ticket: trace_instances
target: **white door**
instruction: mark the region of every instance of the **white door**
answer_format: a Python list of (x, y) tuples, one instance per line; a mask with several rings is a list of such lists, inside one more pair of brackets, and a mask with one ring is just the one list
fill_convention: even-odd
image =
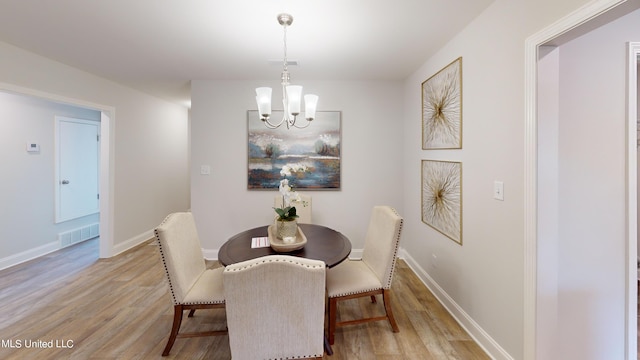
[(56, 116), (56, 212), (56, 222), (62, 222), (99, 212), (99, 168), (98, 164), (99, 154), (99, 122)]

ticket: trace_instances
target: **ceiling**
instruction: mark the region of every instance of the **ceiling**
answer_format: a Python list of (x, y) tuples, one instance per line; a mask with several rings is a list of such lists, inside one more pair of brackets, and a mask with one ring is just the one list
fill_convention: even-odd
[(43, 0), (36, 2), (20, 0), (0, 0), (0, 40), (46, 57), (170, 101), (190, 106), (190, 80), (235, 80), (266, 79), (279, 81), (283, 56), (283, 30), (276, 20), (276, 15), (284, 11), (294, 16), (294, 21), (287, 31), (288, 59), (297, 61), (299, 66), (289, 67), (292, 79), (323, 80), (400, 80), (405, 78), (490, 4), (493, 0), (316, 0), (228, 0), (112, 0), (104, 1), (72, 0)]

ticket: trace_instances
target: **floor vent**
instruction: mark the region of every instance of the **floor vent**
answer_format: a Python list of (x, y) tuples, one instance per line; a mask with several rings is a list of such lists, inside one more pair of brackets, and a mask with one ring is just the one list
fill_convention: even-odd
[(58, 234), (58, 239), (60, 243), (61, 248), (69, 246), (79, 242), (94, 238), (99, 236), (99, 224), (95, 223), (79, 228), (71, 230)]

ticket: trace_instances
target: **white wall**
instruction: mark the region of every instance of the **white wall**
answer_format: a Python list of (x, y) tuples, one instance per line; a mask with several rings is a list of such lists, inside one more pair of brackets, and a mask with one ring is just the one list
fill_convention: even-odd
[[(380, 204), (394, 206), (402, 213), (402, 180), (404, 170), (402, 166), (402, 88), (400, 82), (364, 82), (332, 81), (315, 82), (296, 79), (305, 88), (305, 92), (319, 94), (319, 110), (342, 111), (342, 189), (338, 191), (308, 191), (312, 197), (314, 222), (327, 225), (345, 234), (352, 242), (354, 249), (361, 249), (372, 206)], [(247, 190), (247, 110), (256, 109), (254, 88), (262, 84), (274, 87), (274, 103), (279, 101), (278, 73), (276, 72), (272, 83), (244, 81), (192, 81), (192, 208), (203, 245), (209, 257), (216, 257), (218, 248), (231, 236), (246, 229), (269, 224), (274, 219), (273, 204), (274, 191)], [(200, 175), (200, 165), (211, 165), (211, 175)]]
[[(526, 38), (588, 1), (520, 1), (497, 0), (485, 11), (405, 81), (405, 143), (403, 156), (405, 160), (404, 212), (406, 220), (404, 245), (418, 273), (472, 334), (498, 359), (509, 358), (520, 359), (524, 357), (524, 290), (523, 286), (524, 270), (524, 194), (523, 190), (524, 178), (524, 45)], [(458, 56), (463, 56), (463, 150), (421, 150), (420, 84)], [(458, 245), (421, 222), (420, 205), (420, 163), (422, 159), (462, 161), (463, 246)], [(504, 181), (504, 202), (492, 199), (494, 180)]]
[[(54, 134), (55, 124), (54, 117), (58, 115), (96, 121), (100, 121), (100, 112), (55, 103), (36, 98), (0, 91), (0, 162), (3, 174), (0, 180), (0, 198), (2, 202), (0, 209), (0, 244), (0, 260), (43, 246), (59, 246), (51, 243), (57, 241), (57, 234), (99, 222), (99, 214), (91, 215), (58, 224), (55, 224), (54, 184), (55, 176), (54, 161), (55, 155)], [(26, 153), (26, 142), (37, 142), (41, 150), (37, 153)]]
[(110, 232), (116, 250), (121, 250), (151, 236), (151, 230), (160, 223), (168, 213), (189, 208), (188, 112), (186, 108), (153, 97), (90, 74), (25, 51), (9, 44), (0, 43), (0, 83), (87, 103), (95, 104), (116, 109), (111, 116), (113, 125), (111, 134), (112, 186), (111, 212), (113, 228)]
[(562, 358), (596, 359), (609, 358), (620, 358), (624, 356), (626, 280), (626, 191), (626, 77), (627, 41), (640, 41), (640, 9), (561, 46), (560, 59), (559, 184), (559, 293), (560, 354)]

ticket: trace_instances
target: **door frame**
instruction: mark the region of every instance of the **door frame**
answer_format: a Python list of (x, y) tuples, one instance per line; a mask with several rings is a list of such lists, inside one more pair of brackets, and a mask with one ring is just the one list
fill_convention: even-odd
[(638, 178), (638, 93), (638, 66), (640, 66), (640, 42), (628, 42), (627, 47), (627, 151), (627, 253), (627, 264), (626, 313), (627, 355), (627, 359), (637, 359), (637, 354), (638, 304)]
[(115, 132), (115, 108), (111, 106), (93, 103), (82, 100), (67, 97), (7, 83), (0, 82), (0, 91), (11, 92), (43, 99), (49, 101), (74, 106), (81, 107), (101, 112), (100, 129), (101, 139), (100, 143), (99, 178), (100, 204), (99, 203), (100, 215), (99, 226), (100, 230), (99, 243), (99, 257), (102, 258), (112, 257), (114, 244), (113, 238), (114, 228), (113, 220), (114, 216), (113, 212), (114, 196), (115, 143), (113, 135)]
[[(524, 166), (524, 354), (524, 360), (537, 360), (538, 332), (545, 330), (538, 328), (537, 313), (538, 251), (538, 222), (537, 215), (538, 183), (537, 110), (538, 102), (536, 89), (538, 77), (537, 66), (539, 47), (566, 34), (571, 30), (590, 22), (622, 4), (628, 0), (594, 0), (570, 14), (526, 39), (525, 44), (525, 116), (524, 133), (525, 137)], [(626, 298), (625, 360), (637, 359), (637, 331), (636, 318), (637, 308), (636, 287), (629, 285), (637, 278), (636, 265), (637, 233), (636, 223), (637, 205), (637, 162), (632, 162), (637, 159), (636, 148), (636, 119), (629, 116), (631, 109), (628, 109), (627, 139), (627, 195), (626, 213), (627, 231)], [(629, 316), (634, 316), (632, 322)], [(630, 142), (631, 136), (635, 140)], [(628, 101), (629, 107), (632, 101)]]

